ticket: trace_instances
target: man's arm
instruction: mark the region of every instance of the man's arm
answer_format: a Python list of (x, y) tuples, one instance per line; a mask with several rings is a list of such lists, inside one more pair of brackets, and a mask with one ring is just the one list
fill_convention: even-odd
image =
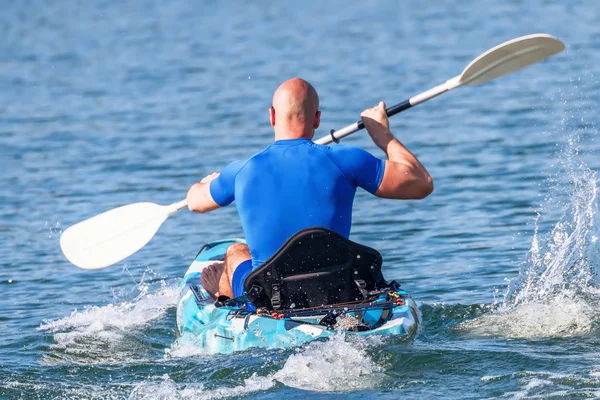
[(192, 185), (187, 194), (188, 209), (193, 212), (204, 213), (209, 212), (221, 207), (212, 197), (210, 191), (210, 182), (218, 177), (220, 174), (215, 172), (205, 177), (199, 182)]
[(243, 166), (246, 161), (238, 160), (227, 165), (219, 174), (215, 172), (207, 176), (190, 188), (187, 195), (188, 208), (192, 211), (200, 213), (204, 213), (212, 211), (218, 208), (227, 206), (233, 202), (235, 198), (235, 179), (239, 171)]
[(394, 137), (389, 128), (389, 122), (385, 110), (385, 103), (381, 102), (376, 106), (366, 110), (361, 113), (362, 120), (368, 132), (375, 144), (385, 152), (388, 157), (386, 162), (382, 180), (375, 195), (379, 197), (395, 199), (423, 199), (433, 191), (433, 181), (428, 172), (415, 156)]

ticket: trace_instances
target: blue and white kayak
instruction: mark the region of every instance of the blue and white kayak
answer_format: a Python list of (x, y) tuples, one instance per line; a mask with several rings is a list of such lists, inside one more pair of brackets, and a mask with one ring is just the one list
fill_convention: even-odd
[(228, 247), (235, 243), (244, 243), (243, 239), (228, 239), (209, 243), (203, 247), (187, 271), (180, 287), (180, 296), (177, 308), (177, 324), (180, 334), (188, 339), (192, 338), (194, 345), (209, 353), (228, 353), (245, 350), (252, 347), (277, 348), (290, 348), (316, 339), (329, 337), (341, 330), (353, 335), (396, 335), (413, 336), (418, 332), (419, 314), (416, 304), (405, 291), (400, 289), (398, 285), (392, 290), (371, 296), (368, 302), (357, 304), (340, 304), (317, 309), (265, 311), (260, 309), (249, 311), (243, 304), (237, 305), (215, 306), (215, 302), (201, 285), (201, 275), (204, 268), (213, 263), (223, 261)]

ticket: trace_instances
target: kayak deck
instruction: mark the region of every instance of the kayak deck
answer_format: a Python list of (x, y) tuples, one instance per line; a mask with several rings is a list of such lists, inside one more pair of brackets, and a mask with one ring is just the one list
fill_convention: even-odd
[[(325, 338), (335, 334), (341, 330), (354, 335), (415, 335), (418, 329), (419, 319), (417, 305), (404, 290), (396, 289), (394, 293), (382, 294), (370, 303), (338, 305), (318, 310), (291, 310), (271, 313), (265, 312), (249, 312), (242, 306), (228, 306), (216, 307), (213, 300), (202, 286), (200, 277), (204, 268), (213, 263), (222, 261), (228, 247), (234, 243), (244, 243), (243, 239), (227, 239), (209, 243), (202, 248), (186, 273), (180, 287), (180, 296), (177, 308), (177, 324), (180, 334), (195, 345), (210, 353), (229, 353), (248, 349), (252, 347), (289, 348), (320, 338)], [(335, 315), (330, 324), (323, 322), (328, 315)], [(366, 323), (373, 329), (364, 329)]]

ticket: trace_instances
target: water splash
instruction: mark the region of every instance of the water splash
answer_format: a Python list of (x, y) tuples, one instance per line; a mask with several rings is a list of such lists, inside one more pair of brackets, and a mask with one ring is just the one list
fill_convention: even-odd
[[(287, 386), (304, 390), (319, 391), (347, 391), (359, 389), (366, 389), (380, 386), (386, 378), (382, 368), (373, 362), (367, 351), (370, 347), (379, 346), (383, 343), (382, 337), (364, 337), (348, 336), (341, 332), (323, 341), (315, 341), (298, 348), (288, 357), (281, 369), (267, 376), (261, 377), (254, 375), (245, 381), (244, 385), (233, 388), (222, 388), (218, 390), (221, 397), (239, 396), (243, 392), (251, 391), (258, 386), (262, 390), (274, 386), (279, 382)], [(187, 346), (177, 345), (166, 351), (168, 357), (184, 357), (206, 355), (192, 345)], [(183, 389), (177, 388), (170, 383), (163, 383), (160, 390), (156, 384), (145, 387), (144, 392), (157, 394), (161, 389), (173, 396), (176, 390), (177, 395), (187, 399)], [(210, 392), (206, 387), (187, 388), (189, 393), (194, 393), (194, 398), (219, 398), (214, 391)]]
[(493, 398), (524, 399), (531, 399), (538, 398), (542, 399), (553, 398), (598, 398), (600, 395), (600, 380), (595, 372), (587, 373), (579, 371), (574, 374), (563, 374), (547, 372), (533, 371), (521, 371), (507, 374), (494, 376), (485, 376), (481, 378), (482, 383), (513, 381), (518, 382), (518, 388)]
[(553, 178), (551, 182), (557, 182), (546, 198), (546, 208), (562, 209), (562, 214), (546, 238), (540, 238), (539, 229), (543, 213), (538, 213), (532, 245), (525, 261), (521, 266), (518, 278), (510, 281), (503, 303), (503, 307), (513, 307), (535, 301), (543, 301), (555, 294), (566, 294), (570, 297), (583, 295), (589, 287), (598, 284), (598, 271), (595, 267), (598, 260), (598, 254), (596, 218), (598, 189), (596, 172), (574, 158), (578, 147), (573, 140), (569, 140), (565, 159), (560, 161), (562, 167), (557, 175), (567, 182), (558, 183), (560, 178)]
[(53, 334), (55, 343), (50, 346), (52, 353), (44, 355), (43, 359), (44, 363), (53, 364), (65, 362), (91, 363), (137, 359), (148, 351), (142, 330), (147, 327), (149, 323), (165, 315), (166, 311), (176, 305), (178, 290), (176, 286), (169, 286), (162, 280), (160, 288), (153, 293), (149, 293), (150, 284), (140, 284), (135, 287), (140, 293), (129, 301), (117, 302), (103, 306), (91, 306), (81, 310), (74, 310), (69, 316), (54, 320), (45, 320), (37, 330)]
[(16, 380), (9, 380), (4, 382), (0, 382), (0, 391), (3, 395), (8, 394), (6, 398), (37, 400), (48, 400), (50, 392), (53, 400), (70, 400), (75, 399), (98, 400), (123, 400), (131, 390), (130, 384), (126, 383), (111, 383), (107, 385), (95, 385), (83, 384), (74, 380), (70, 382), (63, 382), (43, 377), (39, 377), (33, 382), (24, 380), (20, 381)]
[(196, 336), (187, 332), (178, 337), (170, 347), (164, 350), (165, 354), (164, 357), (165, 359), (172, 358), (181, 358), (197, 356), (206, 356), (211, 355), (210, 351), (198, 345)]
[(167, 400), (184, 399), (207, 400), (223, 399), (243, 396), (255, 392), (267, 390), (276, 385), (271, 377), (261, 377), (254, 373), (252, 376), (244, 380), (244, 384), (233, 387), (208, 388), (201, 384), (189, 384), (182, 387), (173, 381), (168, 375), (163, 375), (161, 383), (151, 382), (146, 382), (138, 385), (129, 396), (129, 400)]
[(59, 238), (63, 231), (60, 221), (56, 220), (53, 220), (49, 221), (45, 221), (44, 226), (44, 232), (47, 232), (47, 237), (48, 239)]
[(377, 386), (381, 383), (385, 376), (379, 367), (373, 363), (366, 350), (370, 345), (377, 344), (381, 339), (376, 337), (368, 338), (355, 337), (351, 339), (341, 333), (324, 342), (313, 342), (288, 358), (283, 368), (272, 377), (287, 386), (306, 390), (319, 391), (342, 391), (372, 388)]
[[(586, 124), (578, 112), (566, 108), (566, 115), (559, 128), (564, 144), (553, 166), (556, 171), (547, 181), (547, 192), (536, 218), (533, 238), (530, 249), (520, 268), (518, 277), (509, 281), (508, 288), (501, 303), (494, 312), (459, 325), (457, 329), (464, 329), (476, 334), (521, 338), (561, 337), (587, 334), (596, 329), (600, 321), (597, 316), (600, 309), (599, 271), (600, 263), (600, 249), (598, 223), (598, 185), (597, 174), (583, 160), (582, 141), (589, 133), (597, 134), (594, 124)], [(564, 100), (563, 105), (569, 104), (569, 100)], [(588, 112), (579, 110), (583, 115)]]

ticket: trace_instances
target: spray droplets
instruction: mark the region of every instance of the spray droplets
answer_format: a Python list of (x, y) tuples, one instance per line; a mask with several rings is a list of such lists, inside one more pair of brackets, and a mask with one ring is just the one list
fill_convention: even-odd
[[(583, 162), (586, 155), (581, 146), (582, 139), (592, 134), (597, 134), (593, 124), (586, 123), (583, 117), (591, 110), (579, 108), (582, 95), (573, 84), (577, 94), (562, 101), (564, 116), (556, 131), (558, 150), (552, 167), (553, 171), (541, 187), (545, 194), (543, 203), (538, 210), (530, 249), (520, 268), (518, 277), (511, 279), (501, 305), (494, 312), (460, 325), (458, 329), (467, 329), (471, 333), (517, 338), (562, 337), (589, 334), (599, 323), (600, 297), (599, 285), (600, 251), (597, 222), (598, 194), (597, 173)], [(559, 92), (560, 96), (564, 98), (566, 94)]]

